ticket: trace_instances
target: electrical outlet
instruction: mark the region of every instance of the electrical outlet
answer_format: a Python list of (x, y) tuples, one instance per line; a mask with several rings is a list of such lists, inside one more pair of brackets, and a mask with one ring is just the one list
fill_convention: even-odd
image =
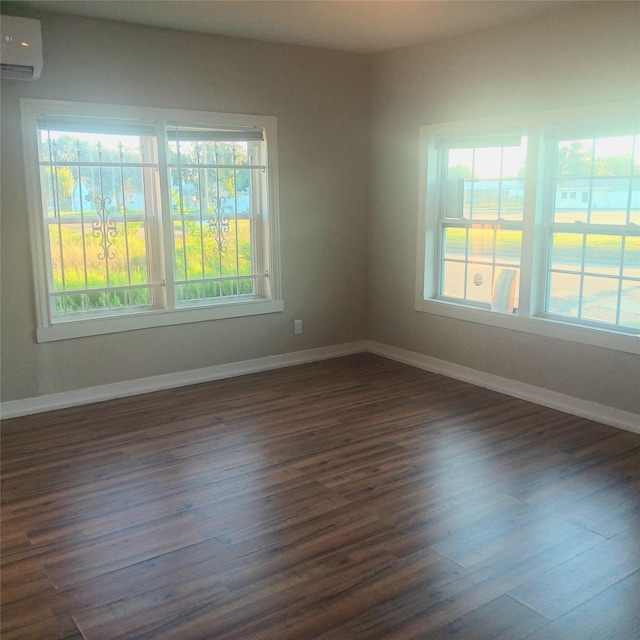
[(299, 335), (297, 334), (302, 334), (302, 321), (303, 320), (299, 319), (298, 320), (294, 320), (294, 334)]

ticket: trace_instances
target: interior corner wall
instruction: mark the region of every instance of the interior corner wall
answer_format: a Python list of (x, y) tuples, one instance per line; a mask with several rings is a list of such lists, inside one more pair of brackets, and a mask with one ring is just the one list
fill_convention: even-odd
[(374, 58), (372, 82), (372, 130), (373, 150), (370, 198), (368, 308), (368, 338), (379, 342), (596, 403), (634, 413), (640, 413), (640, 397), (637, 387), (640, 376), (640, 358), (628, 353), (427, 314), (415, 311), (415, 292), (418, 174), (418, 132), (420, 125), (626, 100), (640, 100), (640, 4), (627, 2), (590, 2), (499, 27), (424, 45), (381, 54)]
[[(365, 228), (369, 162), (370, 58), (361, 55), (198, 34), (52, 14), (22, 13), (42, 21), (44, 68), (37, 82), (2, 81), (1, 198), (1, 398), (2, 402), (35, 397), (350, 342), (365, 339), (366, 253)], [(286, 311), (280, 313), (141, 330), (38, 344), (35, 339), (36, 319), (18, 99), (22, 97), (153, 106), (276, 116), (278, 120), (279, 181), (282, 281)], [(293, 319), (303, 319), (303, 335), (294, 335)]]

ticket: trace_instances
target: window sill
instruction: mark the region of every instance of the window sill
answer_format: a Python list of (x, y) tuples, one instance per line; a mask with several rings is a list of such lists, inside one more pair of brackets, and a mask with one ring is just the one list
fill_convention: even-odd
[(592, 328), (539, 317), (532, 318), (486, 310), (467, 307), (452, 302), (436, 300), (425, 300), (417, 304), (417, 310), (427, 313), (505, 329), (576, 342), (593, 346), (640, 355), (640, 336), (597, 328)]
[(36, 336), (39, 343), (151, 328), (247, 316), (281, 312), (285, 309), (283, 300), (252, 300), (250, 301), (234, 302), (211, 307), (150, 311), (111, 317), (87, 318), (59, 321), (49, 326), (37, 328)]

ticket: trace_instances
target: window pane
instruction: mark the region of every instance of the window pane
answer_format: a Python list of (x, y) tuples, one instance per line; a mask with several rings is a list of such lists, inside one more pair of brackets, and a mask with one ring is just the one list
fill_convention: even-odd
[(107, 237), (112, 230), (115, 234), (104, 241), (103, 230), (96, 223), (97, 219), (93, 218), (92, 222), (81, 224), (48, 224), (51, 256), (53, 291), (63, 291), (93, 289), (148, 284), (150, 280), (147, 265), (147, 251), (143, 222), (123, 222), (107, 231)]
[(621, 260), (622, 240), (620, 236), (612, 236), (591, 234), (586, 236), (585, 249), (585, 260), (584, 269), (585, 273), (598, 274), (604, 274), (618, 276), (620, 271)]
[[(640, 278), (635, 281), (621, 278), (621, 268), (627, 277), (637, 277), (640, 273), (638, 262), (638, 246), (640, 239), (634, 236), (625, 238), (624, 262), (622, 258), (623, 236), (599, 234), (567, 234), (555, 233), (553, 239), (547, 312), (568, 315), (584, 320), (629, 326), (626, 321), (633, 317), (633, 301), (640, 291)], [(575, 276), (565, 272), (576, 272)]]
[(519, 265), (521, 257), (522, 233), (520, 230), (510, 230), (498, 229), (496, 233), (496, 263), (504, 265)]
[[(251, 184), (251, 174), (250, 170), (240, 169), (235, 171), (234, 181), (235, 189), (232, 194), (235, 201), (234, 205), (236, 213), (241, 214), (252, 213), (251, 192), (250, 186)], [(253, 180), (257, 183), (258, 182), (257, 178)]]
[(523, 214), (524, 192), (524, 170), (526, 159), (526, 139), (523, 138), (520, 146), (501, 147), (483, 147), (446, 150), (446, 178), (440, 186), (441, 199), (440, 210), (440, 218), (464, 218), (476, 220), (494, 220), (500, 217), (513, 220), (521, 220)]
[(615, 323), (616, 319), (618, 302), (618, 279), (585, 276), (583, 284), (581, 318), (588, 320), (611, 323)]
[(620, 308), (620, 324), (631, 328), (640, 329), (640, 282), (637, 280), (622, 280), (622, 292)]
[(584, 140), (561, 141), (558, 146), (558, 157), (554, 221), (563, 223), (588, 222), (590, 206), (589, 200), (593, 151), (593, 140)]
[(599, 138), (595, 139), (594, 165), (594, 174), (598, 176), (630, 176), (632, 172), (632, 154), (634, 143), (634, 136), (621, 136), (613, 137)]
[(441, 264), (441, 282), (442, 296), (464, 299), (465, 295), (465, 265), (467, 245), (467, 228), (460, 228), (451, 227), (443, 229), (443, 249), (442, 251), (444, 260)]
[(640, 237), (634, 236), (627, 236), (625, 239), (625, 246), (623, 266), (623, 276), (630, 278), (640, 278)]
[(82, 133), (54, 130), (40, 129), (41, 143), (41, 160), (45, 162), (98, 163), (114, 162), (135, 163), (143, 163), (142, 136), (136, 136), (101, 133)]
[[(265, 173), (262, 167), (249, 166), (252, 161), (251, 153), (264, 143), (255, 141), (232, 141), (210, 140), (221, 132), (190, 129), (184, 135), (188, 140), (169, 140), (169, 150), (174, 232), (175, 267), (178, 302), (184, 302), (253, 294), (256, 290), (254, 237), (257, 232), (257, 222), (252, 221), (259, 213), (259, 203), (257, 195), (265, 183)], [(194, 136), (202, 136), (202, 140), (194, 140)]]
[(490, 304), (498, 310), (512, 312), (517, 300), (521, 244), (521, 230), (501, 229), (498, 225), (472, 225), (468, 227), (447, 227), (443, 229), (442, 241), (441, 288), (440, 295), (462, 299), (477, 303)]
[(57, 225), (48, 225), (49, 237), (49, 245), (51, 260), (52, 284), (54, 291), (64, 291), (64, 278), (63, 261), (64, 243), (62, 239), (62, 228)]
[(591, 196), (592, 200), (591, 209), (590, 223), (594, 224), (625, 225), (627, 221), (631, 183), (630, 177), (622, 177), (609, 176), (605, 177), (593, 177)]
[(593, 140), (589, 139), (581, 140), (567, 140), (559, 142), (558, 151), (558, 162), (557, 173), (558, 177), (567, 178), (589, 178), (591, 175), (593, 148)]
[(476, 262), (492, 263), (494, 256), (494, 237), (495, 231), (490, 225), (473, 228), (469, 229), (469, 260)]
[(523, 218), (524, 208), (524, 179), (518, 178), (502, 180), (501, 187), (501, 204), (500, 217), (506, 220), (512, 221), (516, 220), (520, 222)]
[(174, 168), (170, 170), (171, 206), (172, 213), (191, 214), (198, 213), (200, 209), (199, 190), (199, 175), (197, 171)]
[(626, 225), (629, 217), (638, 219), (638, 209), (640, 205), (634, 192), (638, 188), (631, 180), (635, 162), (633, 158), (634, 148), (637, 144), (637, 136), (618, 136), (560, 142), (558, 146), (558, 162), (555, 201), (554, 221), (563, 223), (582, 222), (607, 225)]
[(40, 130), (41, 146), (41, 171), (45, 205), (46, 231), (49, 239), (51, 311), (53, 316), (71, 313), (126, 308), (150, 303), (152, 278), (149, 263), (144, 183), (156, 181), (155, 164), (147, 168), (142, 166), (143, 150), (152, 148), (153, 140), (139, 136), (63, 131)]
[(448, 151), (447, 178), (456, 178), (471, 179), (473, 175), (474, 165), (474, 156), (473, 149), (467, 148), (469, 149), (452, 149)]
[[(481, 146), (441, 150), (446, 170), (444, 179), (439, 186), (439, 217), (443, 220), (457, 219), (456, 227), (443, 222), (440, 252), (441, 257), (438, 295), (465, 300), (474, 304), (512, 312), (515, 305), (513, 294), (517, 296), (522, 236), (520, 226), (524, 213), (524, 185), (526, 154), (526, 138), (521, 138), (519, 146)], [(503, 219), (513, 228), (505, 229)]]
[(512, 313), (516, 310), (519, 292), (519, 277), (520, 273), (519, 269), (501, 268), (495, 270), (493, 285), (491, 304), (491, 309), (505, 313)]
[(493, 265), (473, 264), (469, 264), (467, 272), (467, 300), (488, 304), (491, 304), (494, 273)]
[[(640, 178), (632, 178), (632, 188), (630, 200), (630, 209), (629, 222), (640, 226)], [(640, 136), (637, 137), (640, 141)]]
[(578, 318), (579, 314), (580, 287), (581, 281), (580, 275), (575, 275), (560, 273), (551, 273), (549, 284), (549, 297), (547, 305), (547, 311), (551, 313)]
[(502, 174), (502, 147), (490, 147), (486, 148), (475, 148), (474, 171), (478, 177), (485, 179), (492, 178), (499, 178)]
[(245, 165), (249, 164), (249, 143), (245, 141), (229, 143), (217, 143), (217, 147), (218, 163), (238, 165)]
[(442, 264), (442, 295), (448, 297), (461, 299), (465, 299), (466, 263), (454, 262), (445, 260)]
[(498, 218), (500, 214), (500, 194), (501, 186), (499, 180), (481, 180), (474, 182), (473, 195), (473, 211), (472, 218), (486, 220), (494, 220)]
[[(554, 221), (561, 223), (588, 222), (589, 216), (588, 188), (587, 181), (580, 181), (560, 179), (557, 184), (555, 206)], [(585, 203), (582, 196), (578, 199), (577, 194), (577, 190), (588, 195)], [(572, 193), (576, 195), (573, 199), (570, 197)]]
[(447, 259), (452, 259), (464, 261), (466, 258), (467, 228), (446, 227), (443, 231), (443, 257)]
[[(637, 261), (638, 249), (637, 237), (627, 225), (640, 219), (637, 178), (633, 178), (638, 136), (623, 136), (561, 141), (558, 145), (558, 160), (553, 219), (557, 226), (551, 238), (549, 289), (547, 311), (554, 313), (564, 313), (561, 301), (567, 301), (577, 295), (577, 303), (568, 315), (589, 321), (623, 325), (630, 316), (628, 281), (623, 284), (623, 276), (638, 273), (632, 264)], [(583, 223), (579, 233), (570, 231), (568, 225)], [(572, 278), (559, 271), (574, 272), (580, 277)]]
[(575, 271), (580, 272), (582, 269), (582, 261), (584, 237), (581, 233), (554, 233), (552, 237), (551, 258), (550, 263), (552, 269), (557, 270)]

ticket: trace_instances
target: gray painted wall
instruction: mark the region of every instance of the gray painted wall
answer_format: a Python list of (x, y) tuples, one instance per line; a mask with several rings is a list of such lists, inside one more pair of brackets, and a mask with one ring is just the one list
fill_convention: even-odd
[(387, 344), (631, 412), (640, 413), (640, 359), (632, 354), (416, 312), (414, 307), (418, 176), (418, 132), (420, 125), (622, 100), (640, 99), (640, 5), (636, 3), (594, 3), (539, 16), (503, 27), (375, 56), (372, 85), (372, 132), (371, 221), (369, 228), (368, 338)]
[[(18, 399), (359, 340), (365, 334), (365, 228), (369, 158), (370, 60), (364, 56), (75, 18), (33, 13), (42, 23), (45, 67), (37, 83), (2, 81), (2, 192), (1, 211), (2, 241), (1, 336), (3, 401)], [(35, 341), (36, 322), (19, 115), (19, 97), (46, 98), (259, 114), (278, 117), (282, 284), (285, 300), (285, 313), (159, 328), (40, 344)], [(293, 319), (303, 318), (304, 334), (294, 337)]]
[[(640, 412), (636, 389), (639, 373), (638, 358), (625, 353), (419, 313), (414, 310), (418, 168), (418, 127), (423, 124), (617, 100), (638, 99), (640, 68), (638, 49), (640, 6), (636, 3), (597, 2), (533, 18), (504, 27), (371, 57), (42, 14), (29, 14), (42, 20), (46, 66), (38, 83), (2, 83), (2, 236), (1, 345), (2, 402), (368, 338), (423, 354), (628, 411)], [(35, 343), (35, 314), (19, 121), (18, 99), (22, 96), (254, 113), (278, 117), (282, 266), (285, 313), (200, 323), (42, 344)], [(293, 318), (304, 319), (304, 334), (293, 336)]]

